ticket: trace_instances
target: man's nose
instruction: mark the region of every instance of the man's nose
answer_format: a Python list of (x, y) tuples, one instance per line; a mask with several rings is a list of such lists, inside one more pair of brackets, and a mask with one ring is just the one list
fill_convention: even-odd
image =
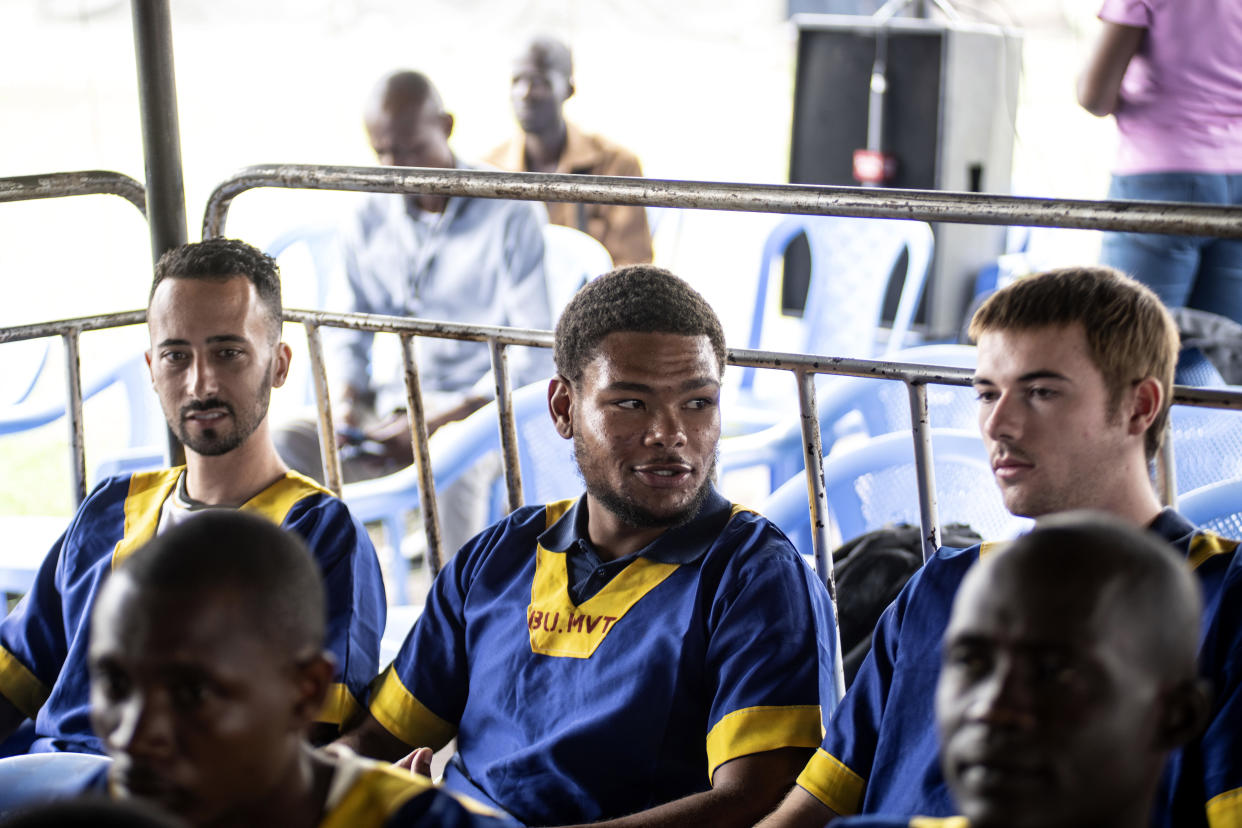
[(970, 718), (997, 727), (1029, 730), (1036, 726), (1034, 696), (1031, 690), (1029, 673), (1015, 659), (999, 659), (986, 679), (977, 685), (968, 713)]
[(657, 409), (653, 413), (646, 435), (646, 441), (648, 445), (659, 446), (667, 448), (684, 446), (686, 442), (686, 430), (681, 417), (677, 411), (668, 409)]
[(215, 368), (208, 357), (204, 355), (194, 357), (188, 375), (189, 391), (195, 399), (203, 399), (215, 395), (218, 390), (218, 377)]
[(116, 725), (108, 736), (111, 744), (129, 754), (151, 757), (165, 756), (171, 754), (173, 743), (173, 731), (168, 702), (158, 694), (135, 693), (122, 703)]
[(999, 394), (991, 404), (981, 406), (981, 429), (984, 435), (994, 440), (1006, 439), (1011, 440), (1020, 438), (1023, 426), (1023, 417), (1019, 399), (1010, 392), (1006, 391)]

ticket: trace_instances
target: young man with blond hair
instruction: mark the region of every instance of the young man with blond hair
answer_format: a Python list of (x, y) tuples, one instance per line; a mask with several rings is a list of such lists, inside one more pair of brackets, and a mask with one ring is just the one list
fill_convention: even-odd
[[(1168, 313), (1151, 291), (1111, 268), (1092, 267), (1055, 270), (1023, 279), (995, 293), (977, 312), (969, 329), (979, 348), (974, 384), (980, 399), (979, 424), (1006, 507), (1014, 514), (1036, 518), (1068, 510), (1090, 508), (1147, 528), (1176, 547), (1195, 570), (1205, 596), (1200, 671), (1216, 685), (1213, 717), (1202, 737), (1174, 755), (1156, 797), (1155, 825), (1234, 825), (1242, 816), (1242, 753), (1236, 743), (1242, 699), (1235, 668), (1242, 578), (1234, 559), (1236, 543), (1199, 530), (1156, 498), (1150, 471), (1168, 417), (1178, 337)], [(878, 622), (872, 651), (827, 726), (824, 742), (779, 810), (763, 826), (820, 826), (836, 816), (860, 813), (948, 816), (955, 810), (939, 766), (931, 689), (940, 671), (939, 644), (948, 622), (951, 603), (968, 569), (991, 549), (987, 543), (963, 550), (943, 548), (910, 581)]]

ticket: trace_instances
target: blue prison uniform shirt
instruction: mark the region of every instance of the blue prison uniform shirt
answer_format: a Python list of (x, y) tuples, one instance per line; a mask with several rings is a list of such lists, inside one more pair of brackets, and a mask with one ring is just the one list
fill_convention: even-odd
[[(966, 549), (941, 548), (909, 582), (882, 615), (875, 632), (874, 643), (855, 680), (829, 721), (823, 743), (797, 780), (799, 785), (837, 813), (950, 815), (956, 812), (940, 769), (933, 697), (941, 665), (941, 643), (956, 592), (968, 568), (981, 556), (980, 545)], [(1213, 718), (1203, 736), (1171, 757), (1157, 796), (1152, 825), (1181, 828), (1198, 825), (1242, 826), (1242, 695), (1242, 652), (1242, 575), (1234, 552), (1238, 542), (1200, 531), (1173, 510), (1164, 509), (1149, 528), (1185, 554), (1200, 580), (1204, 602), (1200, 673), (1212, 683), (1215, 696)]]
[(736, 757), (787, 747), (815, 747), (821, 740), (820, 682), (831, 682), (831, 606), (825, 589), (781, 532), (763, 517), (733, 506), (713, 490), (695, 520), (666, 532), (594, 594), (577, 605), (571, 602), (565, 552), (583, 539), (578, 530), (586, 499), (519, 509), (465, 546), (435, 580), (423, 613), (372, 697), (370, 712), (388, 730), (411, 746), (443, 743), (456, 734), (459, 752), (446, 770), (445, 785), (499, 807), (527, 825), (590, 822), (629, 814), (708, 789), (715, 769)]
[[(394, 766), (355, 758), (353, 764), (365, 763), (365, 770), (358, 772), (347, 790), (322, 816), (317, 828), (509, 828), (517, 824), (511, 819), (468, 799), (437, 788), (430, 780)], [(108, 782), (109, 765), (105, 765), (85, 780), (80, 793), (107, 796), (115, 796)]]
[[(101, 754), (103, 745), (91, 730), (89, 721), (88, 626), (95, 596), (105, 576), (156, 533), (165, 499), (172, 494), (182, 467), (105, 479), (88, 497), (40, 567), (33, 587), (0, 625), (0, 693), (35, 722), (36, 737), (30, 752), (59, 750)], [(377, 556), (365, 529), (351, 516), (345, 504), (312, 481), (294, 472), (290, 472), (239, 508), (265, 516), (302, 537), (314, 555), (324, 579), (328, 604), (327, 646), (337, 661), (336, 681), (318, 721), (339, 725), (355, 712), (378, 668), (379, 641), (385, 624), (386, 599)]]

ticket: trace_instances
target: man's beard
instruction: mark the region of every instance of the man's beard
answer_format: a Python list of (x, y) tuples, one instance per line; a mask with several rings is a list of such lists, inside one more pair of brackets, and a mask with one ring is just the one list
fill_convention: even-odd
[[(272, 365), (270, 361), (260, 381), (254, 406), (240, 418), (234, 406), (216, 397), (187, 404), (179, 411), (177, 434), (180, 441), (189, 449), (202, 456), (220, 456), (235, 450), (250, 437), (266, 417), (270, 401)], [(186, 425), (186, 418), (191, 412), (209, 410), (214, 408), (223, 409), (229, 413), (232, 426), (231, 431), (220, 433), (216, 428), (204, 428), (196, 435), (191, 434)]]
[(584, 451), (579, 434), (575, 429), (573, 441), (575, 465), (589, 495), (626, 524), (636, 528), (675, 528), (686, 524), (693, 520), (711, 491), (715, 476), (718, 454), (713, 455), (711, 465), (700, 486), (691, 499), (682, 509), (667, 515), (656, 514), (642, 506), (620, 491), (609, 487), (601, 475), (596, 479), (591, 479), (584, 471), (580, 458)]

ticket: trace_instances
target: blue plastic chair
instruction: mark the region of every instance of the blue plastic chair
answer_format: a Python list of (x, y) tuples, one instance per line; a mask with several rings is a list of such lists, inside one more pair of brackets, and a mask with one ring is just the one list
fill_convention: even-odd
[[(825, 483), (830, 513), (843, 542), (891, 523), (919, 524), (920, 518), (911, 434), (895, 432), (873, 438), (867, 442), (828, 457), (824, 464)], [(1012, 516), (1003, 505), (982, 440), (975, 431), (932, 429), (935, 482), (940, 523), (966, 523), (986, 539), (1011, 538), (1031, 524), (1029, 520)], [(770, 496), (759, 510), (787, 534), (801, 554), (812, 555), (809, 502), (804, 471), (799, 471)]]
[[(907, 267), (886, 353), (902, 349), (925, 285), (934, 243), (931, 227), (924, 222), (815, 216), (790, 216), (773, 229), (764, 245), (747, 347), (785, 350), (835, 356), (870, 357), (876, 353), (877, 331), (892, 270), (903, 250), (908, 253)], [(769, 322), (767, 298), (772, 267), (799, 235), (806, 235), (811, 252), (811, 270), (806, 303), (794, 342), (776, 342), (767, 333)], [(738, 386), (738, 401), (743, 407), (729, 411), (732, 433), (771, 424), (785, 411), (789, 393), (757, 393), (755, 368), (744, 368)]]
[[(518, 440), (524, 497), (526, 503), (541, 503), (577, 496), (583, 490), (572, 455), (572, 444), (557, 435), (547, 409), (547, 380), (518, 388), (513, 395), (513, 408)], [(430, 440), (431, 462), (437, 493), (441, 493), (465, 471), (486, 455), (501, 451), (496, 405), (493, 401), (461, 422), (447, 426)], [(416, 469), (412, 466), (388, 476), (345, 485), (343, 496), (355, 516), (364, 522), (379, 521), (383, 526), (387, 543), (397, 551), (404, 533), (405, 514), (419, 504), (419, 487)], [(503, 480), (497, 480), (489, 508), (492, 519), (498, 519), (508, 512)]]
[[(116, 384), (123, 386), (127, 399), (129, 418), (128, 446), (153, 445), (159, 433), (157, 421), (162, 422), (155, 413), (157, 409), (143, 355), (137, 354), (120, 362), (101, 374), (83, 378), (82, 396), (85, 401)], [(12, 434), (40, 427), (65, 416), (66, 402), (62, 399), (49, 402), (32, 398), (28, 392), (17, 403), (0, 412), (0, 435)]]
[[(163, 452), (156, 444), (162, 435), (163, 418), (159, 414), (143, 355), (135, 354), (98, 375), (83, 377), (82, 400), (89, 400), (115, 385), (122, 386), (128, 406), (128, 446), (117, 451), (145, 458), (154, 457), (156, 466), (163, 464)], [(45, 553), (67, 525), (69, 518), (62, 516), (21, 515), (0, 517), (0, 526), (7, 540), (8, 550), (0, 554), (0, 594), (21, 594), (28, 590)], [(18, 402), (0, 410), (0, 435), (16, 434), (50, 424), (66, 415), (66, 403), (63, 396), (49, 398), (32, 396), (28, 387)], [(45, 353), (40, 360), (40, 371), (47, 368)], [(101, 473), (97, 470), (92, 480), (99, 481)], [(108, 471), (108, 460), (104, 459), (103, 471)]]
[(1229, 538), (1242, 539), (1242, 479), (1231, 479), (1207, 485), (1188, 492), (1179, 498), (1178, 511), (1199, 527)]
[(79, 796), (86, 782), (110, 764), (111, 760), (104, 756), (76, 753), (39, 753), (0, 758), (0, 817), (22, 808), (47, 801)]
[(1170, 414), (1177, 491), (1181, 494), (1218, 482), (1242, 477), (1242, 412), (1181, 405), (1174, 405)]
[[(878, 435), (897, 431), (908, 432), (910, 428), (908, 393), (905, 384), (897, 381), (852, 377), (835, 377), (818, 394), (817, 404), (824, 454), (829, 454), (837, 440), (849, 434)], [(761, 431), (722, 439), (719, 466), (722, 474), (758, 466), (767, 467), (770, 489), (774, 489), (803, 467), (801, 420), (796, 413), (777, 424)], [(975, 391), (971, 387), (928, 384), (927, 389), (930, 422), (934, 428), (971, 430), (977, 427), (977, 404)], [(939, 344), (914, 347), (889, 354), (885, 358), (894, 362), (973, 369), (977, 358), (974, 346)]]
[(574, 228), (547, 223), (543, 228), (544, 246), (544, 273), (550, 309), (554, 320), (577, 291), (589, 281), (613, 268), (613, 260), (607, 249), (593, 237)]

